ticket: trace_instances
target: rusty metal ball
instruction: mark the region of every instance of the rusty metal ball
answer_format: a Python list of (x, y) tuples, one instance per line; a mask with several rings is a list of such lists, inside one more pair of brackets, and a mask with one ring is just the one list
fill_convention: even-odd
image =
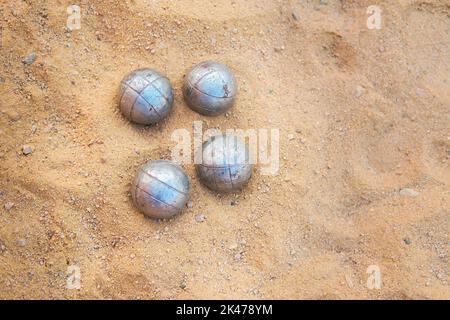
[(139, 169), (132, 184), (131, 192), (134, 203), (139, 210), (145, 215), (149, 217), (158, 219), (165, 218), (169, 218), (181, 212), (189, 198), (190, 185), (188, 177), (181, 167), (170, 161), (164, 160), (155, 160), (148, 162)]
[(174, 98), (172, 87), (169, 80), (157, 71), (147, 68), (143, 68), (134, 71), (126, 75), (121, 82), (119, 90), (119, 104), (122, 114), (131, 121), (138, 124), (147, 125), (153, 124), (158, 122), (167, 116), (171, 110)]
[(183, 89), (183, 94), (186, 102), (191, 109), (203, 115), (214, 116), (221, 114), (231, 108), (234, 103), (237, 92), (237, 82), (231, 70), (224, 64), (212, 61), (204, 61), (195, 66), (189, 71), (184, 80)]
[(196, 170), (201, 181), (209, 188), (215, 191), (222, 192), (230, 192), (238, 190), (244, 187), (252, 175), (253, 165), (250, 161), (248, 145), (241, 139), (237, 136), (232, 134), (215, 135), (202, 144), (202, 163), (196, 165)]

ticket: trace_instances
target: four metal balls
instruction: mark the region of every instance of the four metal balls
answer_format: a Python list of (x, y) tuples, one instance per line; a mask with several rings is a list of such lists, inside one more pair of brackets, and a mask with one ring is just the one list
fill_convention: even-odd
[(235, 77), (228, 67), (221, 63), (210, 61), (205, 61), (196, 65), (189, 71), (184, 80), (183, 89), (183, 94), (186, 102), (191, 109), (203, 115), (210, 116), (216, 116), (228, 110), (234, 103), (237, 92), (237, 83)]
[(164, 218), (169, 218), (181, 212), (189, 198), (190, 185), (188, 177), (185, 173), (182, 168), (170, 161), (164, 160), (156, 160), (148, 162), (140, 168), (135, 178), (131, 188), (131, 192), (133, 200), (137, 208), (148, 217), (159, 219)]
[(248, 145), (241, 139), (237, 136), (232, 134), (214, 135), (202, 145), (202, 163), (196, 165), (197, 172), (202, 182), (209, 188), (215, 191), (222, 192), (232, 192), (240, 189), (245, 185), (252, 175), (253, 165), (250, 161)]
[[(132, 184), (131, 193), (135, 205), (145, 215), (152, 218), (169, 218), (181, 212), (189, 198), (190, 185), (188, 177), (182, 168), (170, 161), (162, 160), (155, 160), (148, 162), (140, 168)], [(202, 145), (202, 149), (197, 151), (202, 153), (203, 162), (195, 166), (200, 179), (210, 189), (220, 192), (231, 192), (242, 188), (251, 177), (253, 166), (249, 161), (249, 149), (243, 140), (232, 134), (213, 136)], [(119, 103), (120, 109), (124, 116), (134, 123), (145, 125), (155, 124), (166, 117), (170, 112), (174, 99), (171, 83), (166, 77), (153, 69), (143, 68), (134, 71), (126, 75), (121, 82), (119, 90)], [(186, 102), (191, 109), (203, 115), (212, 116), (218, 115), (228, 110), (234, 103), (237, 92), (237, 84), (234, 76), (227, 66), (218, 62), (204, 61), (193, 67), (185, 77), (183, 87), (183, 94)]]
[(121, 111), (129, 120), (138, 124), (147, 125), (153, 124), (158, 122), (167, 116), (171, 110), (174, 99), (172, 87), (169, 80), (158, 72), (152, 69), (146, 68), (142, 68), (134, 71), (125, 76), (121, 83), (119, 90), (119, 103)]

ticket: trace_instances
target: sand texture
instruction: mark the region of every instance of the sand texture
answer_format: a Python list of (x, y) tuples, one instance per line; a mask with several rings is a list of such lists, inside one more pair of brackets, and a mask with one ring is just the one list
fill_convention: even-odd
[[(450, 1), (375, 1), (382, 9), (382, 29), (368, 29), (366, 8), (375, 2), (363, 0), (293, 1), (260, 0), (118, 1), (77, 1), (81, 9), (81, 30), (67, 30), (67, 7), (72, 1), (1, 1), (0, 98), (0, 298), (91, 299), (277, 298), (282, 299), (415, 299), (424, 298), (449, 299), (450, 133)], [(280, 167), (277, 175), (263, 175), (258, 164), (246, 189), (235, 194), (220, 195), (206, 189), (196, 177), (194, 165), (182, 165), (191, 179), (191, 207), (169, 222), (145, 219), (134, 207), (128, 190), (138, 167), (150, 159), (170, 159), (175, 142), (170, 138), (173, 131), (182, 127), (192, 132), (193, 121), (203, 121), (203, 128), (280, 129)], [(175, 102), (169, 118), (154, 126), (144, 127), (131, 124), (121, 114), (117, 105), (117, 91), (121, 78), (133, 69), (151, 66), (168, 76), (174, 86)], [(207, 118), (188, 109), (181, 92), (184, 74), (194, 65), (204, 60), (222, 61), (234, 72), (240, 88), (235, 105), (227, 114)], [(67, 288), (68, 269), (71, 265), (80, 268), (81, 289)], [(368, 289), (369, 265), (381, 268), (381, 289)]]

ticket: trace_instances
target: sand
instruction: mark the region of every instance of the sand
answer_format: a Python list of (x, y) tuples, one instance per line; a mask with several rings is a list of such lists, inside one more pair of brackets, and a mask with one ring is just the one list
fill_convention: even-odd
[[(164, 1), (77, 1), (81, 9), (81, 29), (69, 31), (66, 26), (68, 1), (6, 1), (1, 1), (0, 97), (0, 298), (63, 299), (205, 299), (269, 299), (449, 299), (448, 243), (450, 203), (449, 187), (450, 25), (450, 5), (448, 1), (376, 1), (381, 10), (381, 29), (367, 29), (367, 9), (374, 1), (278, 1), (270, 0)], [(192, 180), (191, 207), (170, 221), (148, 220), (134, 208), (128, 189), (137, 168), (149, 159), (170, 159), (175, 142), (170, 138), (175, 129), (185, 128), (192, 132), (193, 121), (202, 121), (203, 128), (279, 129), (280, 135), (280, 167), (276, 175), (263, 175), (258, 164), (247, 188), (235, 194), (219, 195), (202, 186), (191, 164), (182, 165)], [(118, 112), (116, 91), (123, 75), (138, 67), (152, 67), (166, 74), (173, 84), (176, 98), (171, 116), (154, 127), (132, 125)], [(240, 89), (235, 106), (225, 115), (205, 117), (191, 111), (183, 101), (181, 90), (184, 75), (195, 63), (210, 59), (226, 63), (235, 73)], [(28, 65), (22, 61), (34, 51), (37, 59)]]

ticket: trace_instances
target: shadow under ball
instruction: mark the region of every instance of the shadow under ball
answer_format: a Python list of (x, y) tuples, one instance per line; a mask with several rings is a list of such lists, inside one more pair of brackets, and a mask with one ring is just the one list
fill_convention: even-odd
[(229, 68), (223, 64), (212, 61), (204, 61), (195, 66), (189, 71), (184, 80), (183, 89), (183, 94), (186, 102), (191, 109), (203, 115), (210, 116), (216, 116), (230, 109), (234, 103), (237, 92), (237, 83), (233, 74)]
[(155, 160), (148, 162), (140, 168), (131, 186), (131, 193), (135, 206), (145, 215), (151, 218), (159, 219), (166, 218), (170, 218), (182, 211), (189, 198), (190, 185), (188, 177), (181, 167), (170, 161), (164, 160)]
[(248, 145), (241, 139), (235, 135), (230, 134), (218, 135), (212, 137), (203, 144), (202, 149), (202, 163), (196, 165), (197, 173), (202, 183), (212, 190), (220, 192), (232, 192), (243, 188), (250, 178), (251, 178), (253, 167), (249, 160), (249, 152)]
[(174, 99), (172, 87), (169, 80), (157, 71), (148, 68), (144, 68), (133, 71), (125, 76), (121, 82), (119, 90), (119, 104), (122, 114), (131, 121), (138, 124), (147, 125), (157, 123), (167, 116), (171, 110)]

